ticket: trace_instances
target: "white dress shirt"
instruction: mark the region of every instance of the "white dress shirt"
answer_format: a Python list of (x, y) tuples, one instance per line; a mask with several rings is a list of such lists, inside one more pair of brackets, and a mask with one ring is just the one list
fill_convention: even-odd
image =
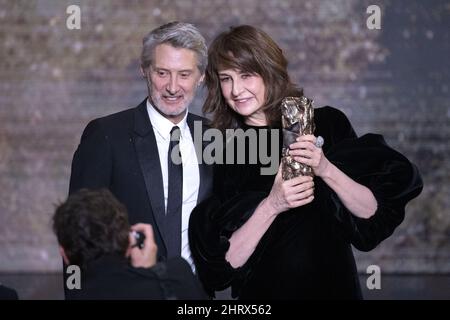
[(197, 200), (200, 182), (198, 162), (193, 141), (187, 122), (187, 112), (183, 119), (177, 124), (175, 124), (160, 114), (151, 104), (147, 99), (147, 108), (149, 116), (154, 132), (157, 144), (163, 181), (165, 210), (167, 210), (168, 188), (168, 152), (170, 140), (170, 132), (174, 125), (180, 127), (181, 134), (179, 143), (183, 169), (182, 221), (181, 224), (181, 255), (190, 265), (195, 273), (195, 269), (190, 250), (188, 240), (188, 229), (189, 219), (191, 212), (197, 204)]

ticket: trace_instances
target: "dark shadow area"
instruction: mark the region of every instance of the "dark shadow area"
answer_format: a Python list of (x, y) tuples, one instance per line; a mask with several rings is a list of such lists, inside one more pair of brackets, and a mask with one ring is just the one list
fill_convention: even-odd
[[(450, 299), (450, 290), (449, 286), (450, 280), (450, 275), (382, 275), (381, 280), (381, 289), (368, 290), (366, 286), (367, 275), (360, 275), (360, 281), (363, 291), (364, 298), (368, 300), (392, 299), (394, 300), (413, 299), (423, 299), (427, 300)], [(59, 300), (63, 299), (62, 274), (0, 274), (0, 282), (7, 286), (16, 289), (21, 300)], [(225, 290), (217, 293), (217, 299), (222, 300), (231, 299), (230, 294), (230, 290)]]

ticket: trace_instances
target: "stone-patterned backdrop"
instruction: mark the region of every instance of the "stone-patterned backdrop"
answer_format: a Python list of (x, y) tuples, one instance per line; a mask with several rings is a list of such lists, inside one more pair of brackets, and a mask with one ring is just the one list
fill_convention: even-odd
[[(138, 60), (142, 38), (149, 30), (168, 21), (181, 20), (196, 24), (209, 42), (218, 32), (231, 25), (250, 24), (260, 27), (271, 35), (284, 50), (290, 62), (291, 75), (320, 106), (328, 104), (339, 108), (347, 114), (359, 134), (375, 132), (385, 135), (387, 141), (418, 165), (423, 175), (425, 187), (420, 197), (410, 203), (404, 223), (396, 230), (393, 236), (370, 253), (356, 253), (361, 272), (370, 264), (378, 264), (383, 272), (450, 272), (450, 163), (447, 158), (449, 153), (450, 83), (450, 1), (395, 0), (265, 0), (147, 0), (99, 1), (53, 0), (0, 0), (0, 272), (46, 272), (59, 271), (61, 262), (50, 226), (50, 218), (55, 204), (67, 195), (71, 158), (84, 127), (90, 119), (137, 105), (146, 95), (145, 85), (140, 76)], [(376, 3), (382, 10), (381, 30), (369, 30), (366, 26), (367, 6)], [(67, 5), (78, 4), (81, 9), (81, 30), (66, 29)], [(200, 96), (194, 112), (200, 113)]]

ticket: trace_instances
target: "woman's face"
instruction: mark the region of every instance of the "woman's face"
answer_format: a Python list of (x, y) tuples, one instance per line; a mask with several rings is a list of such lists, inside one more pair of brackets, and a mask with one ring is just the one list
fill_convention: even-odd
[(261, 76), (255, 73), (247, 73), (240, 70), (232, 69), (228, 69), (224, 70), (219, 70), (219, 76), (222, 93), (228, 105), (236, 112), (244, 117), (246, 124), (259, 126), (268, 124), (262, 108), (265, 102), (265, 87), (264, 82)]

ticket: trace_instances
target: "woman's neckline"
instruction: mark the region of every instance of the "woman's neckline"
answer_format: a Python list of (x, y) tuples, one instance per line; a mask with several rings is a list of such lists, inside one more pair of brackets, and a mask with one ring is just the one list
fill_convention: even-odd
[(244, 122), (243, 124), (242, 122), (242, 128), (245, 129), (268, 129), (272, 128), (268, 125), (251, 125)]

